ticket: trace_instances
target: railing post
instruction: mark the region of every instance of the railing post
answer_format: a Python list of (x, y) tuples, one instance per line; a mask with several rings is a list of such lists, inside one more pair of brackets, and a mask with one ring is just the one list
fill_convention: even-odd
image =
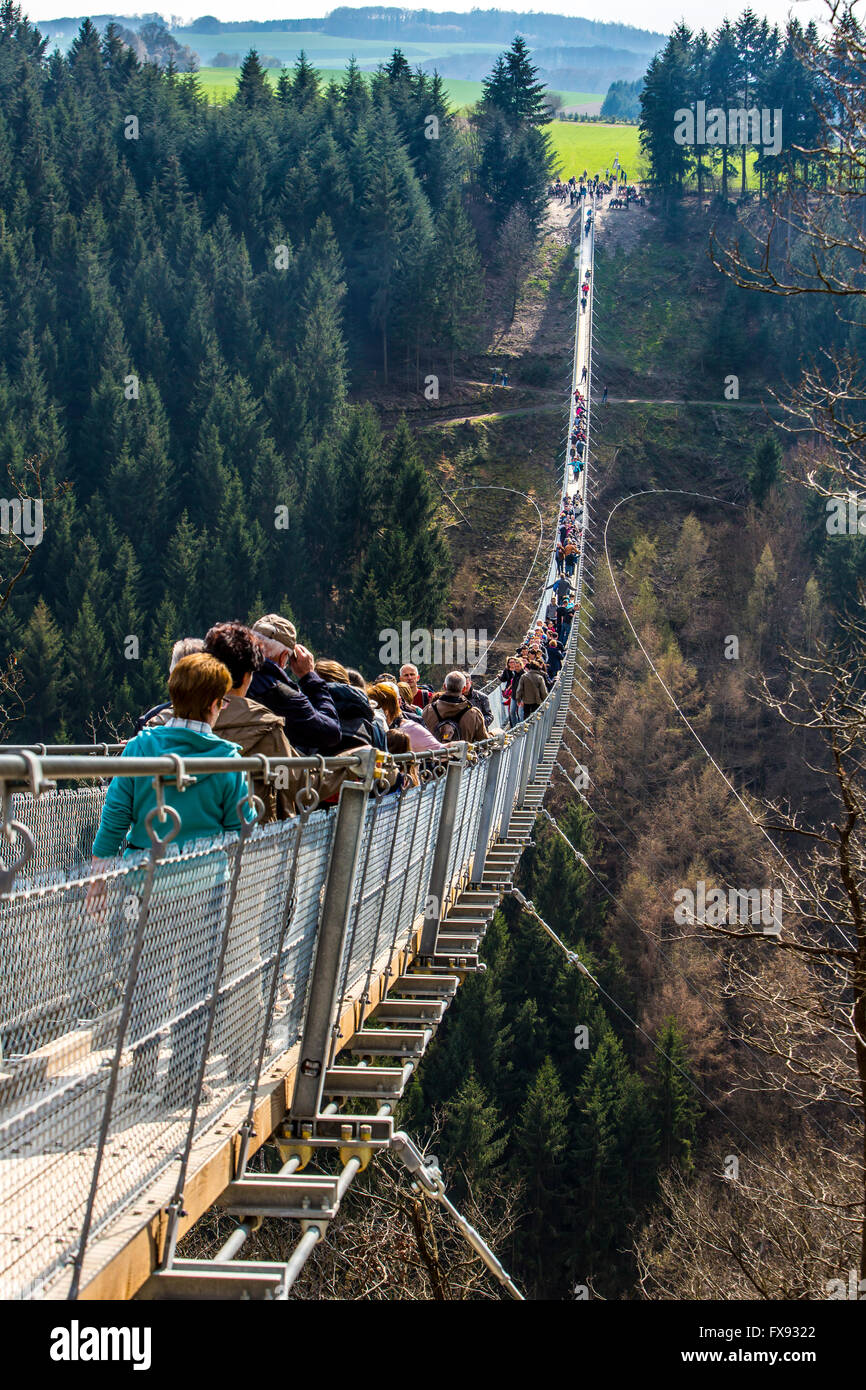
[(436, 844), (427, 894), (419, 951), (420, 956), (434, 955), (439, 927), (443, 913), (443, 903), (451, 844), (455, 828), (460, 785), (465, 767), (466, 748), (463, 744), (460, 758), (450, 762), (446, 773), (443, 801), (439, 822)]
[(375, 767), (375, 751), (370, 749), (363, 783), (344, 783), (341, 790), (317, 937), (317, 944), (291, 1111), (292, 1119), (314, 1119), (319, 1113), (331, 1038), (345, 938), (350, 918), (366, 813)]
[(506, 840), (510, 818), (514, 807), (523, 750), (523, 740), (518, 738), (517, 734), (513, 733), (511, 737), (512, 743), (498, 834), (500, 840)]
[(515, 806), (522, 807), (524, 802), (527, 787), (532, 769), (538, 721), (534, 720), (531, 726), (526, 728), (525, 739)]
[(502, 756), (505, 742), (498, 745), (490, 755), (488, 762), (488, 775), (479, 816), (479, 824), (475, 844), (470, 882), (475, 886), (481, 881), (490, 839), (497, 791), (501, 770)]

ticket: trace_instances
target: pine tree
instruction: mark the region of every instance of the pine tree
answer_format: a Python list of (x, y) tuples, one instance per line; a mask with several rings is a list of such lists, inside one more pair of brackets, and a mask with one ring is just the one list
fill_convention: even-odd
[(435, 276), (435, 310), (436, 338), (448, 352), (452, 386), (454, 379), (454, 357), (456, 352), (469, 349), (475, 340), (482, 307), (483, 279), (475, 235), (464, 210), (459, 192), (455, 188), (449, 196), (436, 227)]
[(651, 1099), (653, 1118), (659, 1141), (660, 1161), (666, 1167), (675, 1162), (688, 1173), (693, 1169), (693, 1151), (700, 1109), (691, 1080), (692, 1071), (682, 1032), (674, 1016), (670, 1016), (665, 1022), (656, 1039), (657, 1050), (651, 1085)]
[(566, 1159), (569, 1142), (568, 1117), (569, 1107), (555, 1066), (549, 1056), (543, 1060), (526, 1095), (514, 1134), (514, 1172), (525, 1184), (527, 1215), (519, 1234), (519, 1248), (522, 1266), (532, 1270), (532, 1289), (535, 1297), (554, 1297), (563, 1290), (557, 1287), (563, 1275), (557, 1257), (562, 1255), (564, 1230), (567, 1222), (570, 1188), (566, 1172)]
[(64, 714), (71, 728), (81, 733), (77, 741), (83, 741), (86, 731), (98, 732), (106, 712), (114, 712), (109, 682), (110, 666), (101, 624), (96, 614), (103, 611), (102, 604), (96, 606), (86, 591), (67, 644), (68, 702), (64, 702)]
[(782, 449), (776, 434), (771, 429), (763, 435), (755, 448), (749, 473), (749, 484), (753, 499), (758, 507), (762, 506), (772, 488), (776, 485), (779, 479), (782, 456)]
[(237, 104), (250, 110), (268, 107), (274, 100), (273, 92), (256, 50), (252, 48), (244, 59), (233, 100)]
[(448, 1184), (459, 1197), (470, 1187), (477, 1191), (482, 1190), (494, 1174), (504, 1154), (506, 1143), (498, 1113), (472, 1069), (470, 1069), (458, 1092), (445, 1110), (445, 1123), (440, 1144), (440, 1162)]
[(691, 48), (691, 33), (683, 23), (672, 32), (664, 49), (650, 61), (641, 96), (640, 147), (649, 165), (651, 181), (663, 196), (668, 207), (672, 198), (680, 197), (694, 157), (690, 145), (677, 143), (674, 138), (675, 112), (683, 107), (683, 96), (693, 90), (694, 72)]
[(292, 85), (292, 98), (295, 106), (301, 111), (316, 103), (319, 94), (318, 75), (316, 71), (308, 61), (305, 52), (301, 50), (294, 64), (294, 75)]
[(25, 705), (24, 728), (27, 737), (36, 742), (52, 743), (57, 735), (67, 684), (64, 674), (64, 644), (62, 634), (43, 598), (38, 599), (16, 650), (17, 665), (22, 678), (21, 697)]
[[(726, 19), (715, 35), (708, 68), (708, 77), (712, 106), (720, 108), (726, 113), (737, 104), (736, 99), (741, 76), (741, 60), (733, 27)], [(730, 144), (724, 143), (715, 147), (715, 162), (721, 164), (721, 199), (727, 203), (729, 178), (735, 166)]]

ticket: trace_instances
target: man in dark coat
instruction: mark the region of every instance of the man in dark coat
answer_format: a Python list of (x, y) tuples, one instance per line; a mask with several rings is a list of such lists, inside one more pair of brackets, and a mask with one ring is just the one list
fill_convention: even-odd
[[(312, 653), (297, 642), (295, 627), (290, 621), (276, 614), (268, 614), (253, 625), (263, 650), (265, 659), (261, 669), (255, 673), (249, 692), (250, 698), (265, 706), (284, 720), (287, 737), (294, 747), (304, 753), (333, 754), (342, 740), (342, 731), (333, 700), (325, 682), (315, 671)], [(287, 666), (296, 679), (297, 684), (286, 675)]]

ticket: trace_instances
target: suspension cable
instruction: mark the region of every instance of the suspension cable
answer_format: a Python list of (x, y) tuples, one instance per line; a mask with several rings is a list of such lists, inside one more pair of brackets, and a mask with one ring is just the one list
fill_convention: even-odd
[[(527, 574), (515, 600), (493, 638), (488, 642), (483, 654), (468, 673), (473, 676), (481, 665), (486, 663), (487, 654), (492, 649), (523, 595), (535, 568), (544, 539), (544, 522), (542, 512), (531, 495), (515, 488), (498, 485), (462, 485), (452, 490), (456, 492), (482, 490), (495, 490), (513, 493), (524, 498), (535, 508), (539, 521), (539, 537), (535, 552)], [(453, 494), (443, 493), (450, 501)]]
[[(715, 770), (736, 799), (746, 812), (751, 822), (760, 832), (789, 871), (808, 898), (808, 888), (803, 879), (765, 828), (755, 817), (753, 811), (714, 757), (682, 709), (657, 668), (634, 626), (628, 613), (618, 588), (610, 558), (608, 542), (608, 528), (614, 515), (621, 505), (638, 497), (660, 494), (671, 494), (695, 497), (741, 509), (741, 504), (711, 495), (679, 489), (660, 489), (652, 488), (633, 493), (619, 500), (608, 515), (604, 530), (605, 555), (615, 595), (632, 634), (652, 671), (681, 720)], [(855, 949), (854, 944), (819, 899), (816, 904), (825, 918), (841, 936), (851, 950)]]

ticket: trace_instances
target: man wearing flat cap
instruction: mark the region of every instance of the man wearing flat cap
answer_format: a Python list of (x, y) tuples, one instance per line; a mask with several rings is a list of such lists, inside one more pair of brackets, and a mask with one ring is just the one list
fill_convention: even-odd
[[(265, 657), (263, 666), (254, 674), (248, 696), (284, 719), (287, 737), (294, 748), (303, 753), (332, 754), (342, 738), (336, 709), (326, 684), (314, 670), (313, 654), (297, 642), (296, 626), (279, 614), (267, 614), (254, 624), (252, 630), (257, 635)], [(292, 681), (286, 673), (287, 668), (296, 679)]]

